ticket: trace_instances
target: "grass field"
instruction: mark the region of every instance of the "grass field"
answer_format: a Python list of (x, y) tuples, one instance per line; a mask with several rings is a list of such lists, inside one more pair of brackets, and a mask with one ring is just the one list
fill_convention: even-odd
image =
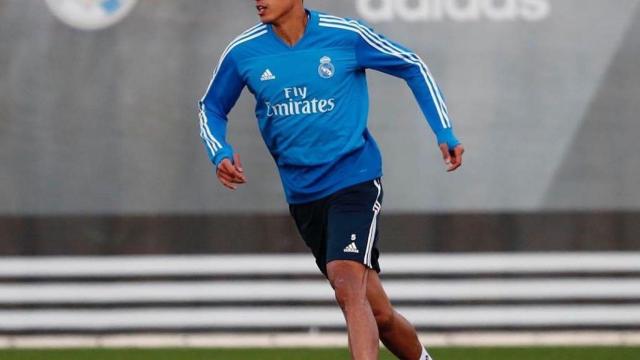
[[(302, 359), (307, 360), (325, 360), (348, 359), (348, 352), (343, 349), (239, 349), (235, 350), (219, 349), (167, 349), (145, 350), (88, 350), (0, 350), (0, 360), (97, 360), (208, 360), (243, 360), (247, 359), (276, 360)], [(578, 348), (563, 347), (559, 348), (543, 347), (539, 348), (436, 348), (430, 351), (435, 360), (566, 360), (640, 360), (640, 347), (618, 347), (614, 348), (600, 347)], [(396, 359), (384, 351), (379, 359)]]

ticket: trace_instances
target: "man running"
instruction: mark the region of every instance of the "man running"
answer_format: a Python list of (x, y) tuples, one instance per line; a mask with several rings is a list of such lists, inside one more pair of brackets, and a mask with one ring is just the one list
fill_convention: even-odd
[(200, 103), (200, 133), (219, 180), (226, 187), (233, 190), (247, 181), (239, 157), (225, 140), (228, 115), (246, 85), (256, 99), (256, 115), (263, 138), (278, 167), (291, 214), (303, 239), (314, 255), (319, 268), (329, 281), (346, 320), (351, 357), (358, 360), (377, 359), (379, 339), (400, 359), (417, 360), (431, 359), (420, 343), (414, 327), (392, 307), (378, 276), (377, 220), (383, 198), (381, 154), (367, 127), (368, 97), (365, 70), (372, 69), (405, 79), (434, 133), (449, 172), (461, 167), (464, 148), (454, 135), (445, 102), (428, 68), (418, 56), (399, 44), (390, 41), (359, 22), (304, 9), (303, 0), (256, 0), (256, 7), (261, 22), (243, 33), (230, 43), (219, 60), (209, 87)]

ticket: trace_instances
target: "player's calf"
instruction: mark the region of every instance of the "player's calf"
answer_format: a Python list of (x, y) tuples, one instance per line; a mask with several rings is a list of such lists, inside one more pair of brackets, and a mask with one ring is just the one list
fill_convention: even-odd
[(395, 313), (391, 307), (387, 307), (381, 308), (372, 307), (372, 309), (377, 326), (380, 333), (384, 333), (393, 329), (395, 320)]
[(366, 296), (366, 287), (368, 270), (363, 264), (348, 260), (338, 260), (327, 263), (327, 274), (335, 293), (336, 299), (342, 310), (347, 323), (350, 350), (354, 359), (360, 360), (377, 359), (378, 353), (379, 336), (376, 322)]

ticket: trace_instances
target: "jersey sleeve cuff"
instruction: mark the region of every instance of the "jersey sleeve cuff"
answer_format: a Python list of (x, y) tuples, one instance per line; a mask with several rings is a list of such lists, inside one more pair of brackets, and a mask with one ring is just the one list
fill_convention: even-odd
[(216, 153), (213, 159), (213, 162), (216, 167), (218, 167), (222, 161), (226, 158), (230, 159), (230, 161), (233, 157), (233, 150), (228, 146), (226, 146)]
[(447, 144), (450, 150), (454, 148), (460, 144), (460, 142), (456, 137), (453, 132), (452, 129), (448, 128), (450, 129), (445, 129), (440, 132), (436, 134), (437, 140), (439, 145), (443, 144)]

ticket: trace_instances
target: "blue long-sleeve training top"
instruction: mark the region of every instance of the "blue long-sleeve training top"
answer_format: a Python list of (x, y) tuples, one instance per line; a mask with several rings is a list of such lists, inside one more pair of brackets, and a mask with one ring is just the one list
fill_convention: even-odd
[(277, 36), (269, 24), (259, 24), (246, 31), (232, 41), (221, 56), (205, 95), (200, 102), (200, 133), (210, 158), (216, 166), (225, 158), (233, 159), (233, 149), (226, 141), (227, 116), (246, 85), (256, 99), (255, 111), (261, 134), (278, 167), (287, 200), (291, 204), (307, 203), (322, 198), (346, 187), (382, 176), (381, 156), (377, 145), (367, 128), (369, 102), (365, 70), (374, 69), (406, 80), (435, 135), (439, 144), (446, 143), (452, 150), (459, 142), (454, 135), (444, 99), (428, 68), (418, 56), (406, 48), (383, 37), (357, 21), (328, 15), (308, 10), (309, 21), (302, 39), (294, 46), (289, 46)]

